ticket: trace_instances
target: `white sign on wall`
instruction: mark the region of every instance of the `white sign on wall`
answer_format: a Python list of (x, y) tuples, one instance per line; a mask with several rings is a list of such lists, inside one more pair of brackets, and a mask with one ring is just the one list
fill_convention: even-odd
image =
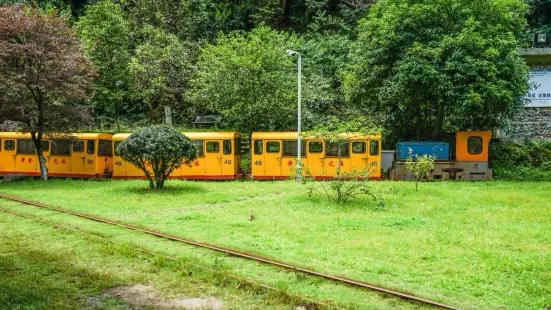
[(530, 89), (527, 95), (528, 102), (524, 107), (551, 107), (551, 70), (534, 70), (529, 73), (529, 79)]

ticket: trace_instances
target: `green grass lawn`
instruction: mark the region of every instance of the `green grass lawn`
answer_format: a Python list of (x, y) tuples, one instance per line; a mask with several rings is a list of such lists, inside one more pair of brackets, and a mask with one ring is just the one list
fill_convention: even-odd
[[(308, 197), (304, 187), (293, 182), (199, 182), (171, 181), (163, 192), (151, 192), (144, 181), (81, 181), (53, 180), (48, 182), (32, 181), (0, 184), (0, 192), (19, 196), (57, 206), (139, 225), (193, 239), (251, 252), (316, 270), (370, 282), (465, 308), (545, 309), (551, 307), (551, 183), (479, 182), (456, 182), (422, 183), (417, 193), (413, 183), (373, 182), (374, 191), (380, 192), (387, 208), (382, 210), (369, 198), (360, 198), (345, 206), (330, 205), (321, 197)], [(263, 266), (255, 266), (237, 259), (223, 257), (224, 265), (232, 272), (277, 286), (294, 293), (333, 302), (353, 308), (387, 308), (412, 306), (396, 300), (312, 279), (307, 280)], [(94, 226), (73, 218), (14, 204), (1, 203), (0, 206), (47, 216), (53, 220), (83, 225), (121, 239), (136, 242), (138, 238), (120, 230), (111, 232), (103, 226)], [(177, 255), (192, 257), (198, 250), (181, 248), (154, 239), (141, 241), (139, 244)], [(208, 259), (214, 254), (198, 251)]]

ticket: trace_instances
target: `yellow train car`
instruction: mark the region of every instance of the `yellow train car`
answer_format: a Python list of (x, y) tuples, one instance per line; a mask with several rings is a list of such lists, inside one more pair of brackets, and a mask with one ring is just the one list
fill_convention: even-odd
[[(298, 153), (297, 132), (254, 132), (252, 136), (251, 155), (251, 174), (254, 179), (285, 179), (290, 177), (296, 168), (296, 158)], [(369, 178), (377, 180), (381, 178), (381, 138), (380, 134), (363, 135), (348, 133), (348, 144), (341, 146), (341, 172), (348, 172), (367, 169), (369, 173)], [(339, 146), (340, 145), (312, 137), (303, 137), (301, 143), (301, 155), (304, 173), (318, 179), (329, 179), (336, 176)]]
[[(240, 134), (237, 132), (183, 132), (184, 135), (193, 141), (198, 151), (197, 159), (190, 163), (190, 165), (183, 165), (173, 171), (171, 177), (176, 178), (200, 180), (204, 179), (223, 180), (235, 179), (238, 171), (241, 160), (240, 147)], [(115, 134), (113, 137), (113, 146), (115, 150), (115, 155), (114, 159), (115, 163), (113, 178), (121, 179), (124, 178), (144, 178), (143, 172), (133, 165), (123, 160), (116, 151), (118, 144), (128, 137), (130, 133), (124, 134)]]
[[(111, 177), (113, 166), (111, 135), (102, 133), (79, 133), (77, 134), (65, 134), (53, 139), (44, 139), (44, 154), (49, 177), (65, 177), (86, 178)], [(3, 132), (0, 135), (0, 175), (21, 174), (31, 176), (40, 176), (40, 168), (34, 144), (29, 133)]]

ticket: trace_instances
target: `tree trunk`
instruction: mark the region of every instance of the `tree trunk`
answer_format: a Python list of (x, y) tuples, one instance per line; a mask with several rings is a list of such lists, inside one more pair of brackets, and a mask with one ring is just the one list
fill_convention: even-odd
[(116, 126), (117, 132), (121, 132), (120, 127), (120, 120), (119, 122), (120, 114), (120, 110), (119, 103), (116, 99), (115, 104), (115, 116)]
[(34, 144), (39, 164), (40, 170), (41, 179), (44, 180), (48, 180), (48, 173), (46, 165), (46, 160), (44, 156), (43, 155), (43, 150), (42, 139), (43, 135), (40, 131), (38, 132), (31, 132), (31, 137)]
[(443, 122), (445, 113), (445, 108), (444, 104), (440, 104), (438, 107), (435, 124), (435, 138), (441, 138), (441, 137), (443, 133)]
[(336, 172), (338, 178), (340, 176), (341, 164), (341, 145), (339, 142), (338, 147), (338, 160)]

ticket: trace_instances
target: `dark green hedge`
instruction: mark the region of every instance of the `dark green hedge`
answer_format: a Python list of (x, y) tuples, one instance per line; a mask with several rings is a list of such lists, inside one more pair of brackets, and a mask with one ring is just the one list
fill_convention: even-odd
[(493, 139), (490, 145), (490, 166), (493, 170), (494, 179), (511, 180), (542, 181), (551, 181), (551, 141), (529, 140), (521, 142), (516, 142), (508, 140)]

